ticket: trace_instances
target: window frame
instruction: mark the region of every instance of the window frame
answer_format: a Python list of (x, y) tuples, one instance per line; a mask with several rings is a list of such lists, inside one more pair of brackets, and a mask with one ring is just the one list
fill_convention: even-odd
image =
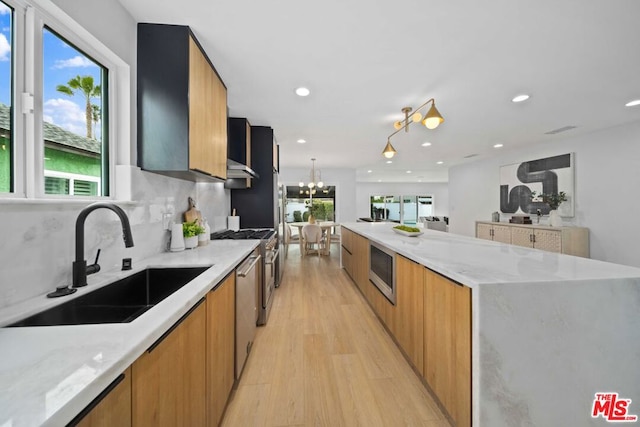
[[(130, 109), (131, 87), (129, 65), (84, 28), (49, 0), (2, 0), (14, 9), (13, 34), (15, 38), (12, 48), (13, 110), (12, 137), (13, 153), (12, 174), (13, 192), (0, 194), (0, 202), (14, 200), (48, 202), (102, 200), (124, 200), (128, 192), (118, 180), (116, 169), (118, 165), (130, 165), (131, 152), (130, 121)], [(103, 128), (108, 137), (108, 142), (104, 148), (109, 161), (102, 164), (109, 167), (105, 172), (109, 192), (109, 196), (78, 196), (45, 194), (44, 145), (42, 120), (43, 116), (43, 55), (42, 32), (45, 26), (107, 69), (106, 89), (108, 125)], [(117, 188), (121, 189), (123, 194), (118, 194)]]

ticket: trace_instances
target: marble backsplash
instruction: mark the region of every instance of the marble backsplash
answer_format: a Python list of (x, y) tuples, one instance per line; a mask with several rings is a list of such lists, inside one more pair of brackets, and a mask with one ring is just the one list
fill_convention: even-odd
[[(85, 222), (85, 259), (90, 263), (94, 261), (97, 250), (101, 248), (100, 263), (102, 271), (119, 269), (123, 258), (129, 257), (136, 261), (167, 250), (171, 233), (162, 227), (167, 220), (182, 221), (182, 213), (188, 209), (188, 197), (194, 198), (197, 208), (208, 221), (212, 231), (226, 228), (226, 219), (229, 212), (230, 194), (221, 183), (195, 183), (146, 172), (134, 167), (119, 168), (118, 173), (126, 175), (125, 184), (130, 193), (125, 195), (132, 201), (114, 202), (127, 212), (132, 229), (134, 248), (125, 248), (119, 219), (114, 213), (106, 209), (99, 209), (90, 213)], [(57, 286), (71, 283), (71, 266), (75, 256), (75, 224), (78, 213), (89, 203), (63, 201), (59, 203), (0, 203), (0, 309), (50, 292)]]

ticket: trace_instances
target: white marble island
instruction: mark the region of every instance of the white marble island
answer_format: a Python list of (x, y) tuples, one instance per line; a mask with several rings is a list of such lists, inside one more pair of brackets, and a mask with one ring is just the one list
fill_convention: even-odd
[(640, 415), (640, 269), (428, 230), (418, 237), (405, 237), (391, 231), (395, 224), (375, 223), (348, 223), (343, 226), (471, 289), (472, 299), (472, 417), (474, 426), (600, 426), (609, 424), (602, 417), (591, 418), (595, 393), (616, 392), (620, 398), (631, 399), (629, 415)]
[[(134, 269), (126, 272), (115, 271), (103, 272), (88, 277), (88, 286), (79, 290), (74, 296), (79, 296), (118, 279), (149, 267), (177, 267), (212, 266), (206, 271), (130, 323), (39, 327), (0, 328), (0, 426), (64, 426), (79, 413), (123, 371), (231, 271), (259, 244), (257, 240), (220, 240), (210, 242), (208, 246), (176, 253), (163, 253), (144, 260), (133, 260)], [(64, 301), (64, 297), (56, 301), (42, 297), (0, 311), (0, 325), (5, 325)]]

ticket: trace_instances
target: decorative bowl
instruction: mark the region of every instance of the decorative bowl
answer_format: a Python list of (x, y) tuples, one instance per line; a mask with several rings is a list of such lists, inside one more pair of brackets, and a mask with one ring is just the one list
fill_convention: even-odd
[(393, 231), (399, 234), (410, 237), (415, 237), (423, 234), (423, 231), (414, 232), (410, 232), (402, 230), (396, 228), (392, 228)]

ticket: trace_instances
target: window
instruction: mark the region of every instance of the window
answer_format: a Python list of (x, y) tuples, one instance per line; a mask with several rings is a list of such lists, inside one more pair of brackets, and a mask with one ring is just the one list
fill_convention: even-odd
[(12, 110), (13, 66), (13, 26), (14, 16), (13, 9), (3, 2), (0, 1), (0, 193), (7, 193), (13, 191), (12, 166), (13, 168), (13, 148), (12, 144), (13, 138), (12, 134), (13, 126)]
[(86, 30), (48, 0), (0, 0), (0, 197), (47, 198), (82, 196), (95, 197), (114, 197), (110, 189), (114, 188), (116, 157), (119, 164), (129, 165), (130, 81), (129, 66)]
[(433, 196), (370, 196), (370, 202), (371, 218), (375, 220), (385, 220), (407, 224), (414, 225), (419, 222), (422, 222), (422, 218), (426, 217), (433, 216)]
[(291, 186), (286, 186), (286, 215), (285, 222), (306, 222), (311, 212), (318, 221), (335, 221), (335, 186), (326, 185), (321, 189), (313, 189), (310, 191), (307, 187)]
[(108, 195), (108, 186), (101, 186), (103, 173), (103, 162), (108, 164), (107, 136), (103, 128), (105, 121), (102, 112), (108, 109), (107, 98), (103, 89), (107, 80), (108, 70), (55, 33), (46, 26), (43, 30), (43, 133), (45, 170), (87, 175), (96, 178), (91, 180), (98, 183), (93, 189), (102, 188), (101, 194), (92, 194), (85, 192), (60, 192), (47, 186), (45, 172), (45, 194), (90, 195)]

